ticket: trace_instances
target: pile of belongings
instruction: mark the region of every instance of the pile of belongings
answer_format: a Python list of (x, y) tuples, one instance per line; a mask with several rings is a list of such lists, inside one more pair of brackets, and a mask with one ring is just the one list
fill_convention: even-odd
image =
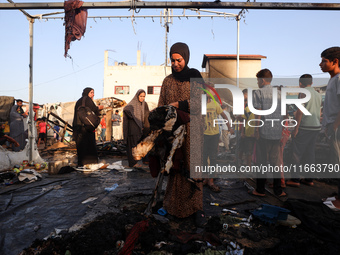
[(169, 105), (165, 105), (157, 108), (150, 112), (149, 116), (150, 128), (150, 134), (140, 142), (137, 146), (132, 149), (132, 154), (136, 160), (140, 160), (148, 154), (149, 158), (149, 164), (151, 175), (156, 178), (159, 172), (160, 171), (169, 173), (171, 168), (176, 168), (176, 159), (183, 158), (181, 147), (183, 143), (185, 134), (186, 134), (185, 124), (190, 121), (188, 113), (177, 109), (173, 106)]

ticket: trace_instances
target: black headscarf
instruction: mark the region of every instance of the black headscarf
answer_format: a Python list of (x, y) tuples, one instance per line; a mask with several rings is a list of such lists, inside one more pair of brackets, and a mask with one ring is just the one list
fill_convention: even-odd
[(89, 94), (92, 89), (93, 91), (93, 88), (87, 87), (83, 90), (82, 96), (85, 97), (83, 96), (88, 96), (88, 94)]
[(190, 81), (190, 78), (202, 78), (201, 74), (200, 73), (197, 69), (189, 68), (188, 65), (189, 60), (190, 56), (190, 53), (188, 45), (184, 43), (178, 42), (173, 45), (170, 49), (170, 59), (172, 56), (172, 54), (176, 53), (180, 54), (183, 58), (185, 62), (185, 66), (183, 70), (180, 72), (176, 72), (172, 67), (172, 73), (174, 77), (182, 82), (185, 81)]

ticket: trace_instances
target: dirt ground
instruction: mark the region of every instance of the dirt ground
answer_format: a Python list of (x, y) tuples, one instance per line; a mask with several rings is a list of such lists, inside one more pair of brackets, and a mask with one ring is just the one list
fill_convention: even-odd
[[(262, 198), (250, 196), (247, 192), (249, 186), (255, 187), (254, 181), (249, 179), (218, 179), (214, 182), (221, 187), (221, 193), (214, 193), (204, 186), (204, 208), (208, 221), (204, 227), (197, 228), (193, 217), (179, 219), (169, 215), (161, 216), (156, 211), (163, 206), (160, 200), (153, 209), (153, 214), (147, 216), (143, 213), (146, 208), (155, 184), (154, 180), (146, 168), (132, 171), (102, 170), (91, 173), (73, 172), (61, 175), (49, 175), (44, 171), (42, 181), (26, 184), (16, 184), (0, 187), (0, 215), (1, 227), (0, 254), (49, 254), (71, 255), (130, 254), (278, 254), (340, 254), (340, 215), (322, 207), (321, 198), (329, 196), (336, 191), (336, 185), (330, 181), (316, 180), (314, 187), (304, 186), (297, 188), (287, 187), (288, 198), (278, 198), (271, 194), (272, 190), (268, 187), (266, 197)], [(301, 217), (301, 225), (285, 226), (277, 223), (269, 223), (255, 217), (246, 224), (242, 224), (238, 218), (247, 218), (264, 203), (290, 209), (292, 215)], [(76, 162), (75, 151), (68, 149), (43, 150), (40, 155), (47, 161), (58, 160), (68, 158), (70, 162)], [(125, 156), (114, 155), (101, 155), (101, 160), (110, 164), (121, 160), (126, 165)], [(315, 216), (320, 219), (313, 225), (314, 220), (307, 217), (312, 213), (302, 214), (308, 210), (317, 212)], [(108, 192), (104, 189), (118, 183), (118, 188)], [(221, 209), (227, 209), (237, 212), (237, 214), (224, 213)], [(318, 228), (329, 224), (333, 228), (331, 232), (327, 232), (330, 228)], [(306, 205), (301, 203), (294, 207), (294, 202), (307, 201)], [(164, 195), (166, 180), (163, 186), (161, 200)], [(218, 202), (220, 206), (210, 205)]]

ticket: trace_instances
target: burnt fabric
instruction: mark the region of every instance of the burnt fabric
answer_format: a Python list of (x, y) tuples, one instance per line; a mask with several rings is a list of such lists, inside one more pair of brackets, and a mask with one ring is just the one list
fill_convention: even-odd
[(145, 93), (145, 90), (139, 89), (133, 99), (126, 105), (123, 111), (123, 127), (124, 141), (127, 145), (127, 153), (129, 165), (132, 168), (137, 162), (132, 155), (132, 148), (134, 148), (142, 138), (144, 136), (146, 136), (149, 131), (149, 120), (148, 122), (149, 110), (148, 105), (145, 101), (141, 102), (139, 101), (138, 97), (141, 93)]
[[(168, 132), (163, 132), (160, 136), (155, 143), (155, 147), (149, 155), (149, 166), (150, 172), (152, 177), (157, 177), (159, 172), (160, 172), (161, 168), (160, 160), (163, 160), (165, 162), (171, 148), (160, 148), (163, 147), (168, 147), (167, 138), (173, 134)], [(166, 122), (166, 117), (162, 116), (157, 116), (160, 111), (158, 110), (166, 107), (162, 106), (152, 111), (149, 116), (150, 128), (151, 130), (155, 130), (160, 129), (164, 127)], [(176, 108), (176, 116), (177, 118), (175, 123), (174, 123), (172, 131), (175, 131), (180, 125), (187, 124), (190, 120), (189, 114)], [(173, 159), (173, 166), (171, 171), (181, 171), (181, 163), (184, 159), (184, 155), (182, 149), (178, 148), (175, 152)], [(159, 151), (167, 150), (164, 156), (165, 158), (160, 159), (160, 155)], [(162, 113), (165, 114), (166, 112)]]
[(87, 9), (83, 8), (81, 8), (83, 4), (83, 1), (75, 0), (68, 0), (64, 2), (65, 18), (65, 51), (64, 56), (67, 57), (68, 55), (68, 49), (69, 51), (71, 41), (80, 40), (83, 35), (85, 34), (87, 21)]
[(160, 130), (164, 129), (162, 130), (170, 131), (173, 129), (173, 125), (177, 118), (176, 108), (174, 106), (166, 105), (164, 106), (157, 107), (157, 108), (150, 112), (148, 119), (150, 124), (150, 129), (151, 131)]
[[(76, 143), (78, 160), (78, 166), (82, 166), (86, 164), (98, 163), (98, 156), (97, 152), (95, 136), (95, 132), (90, 132), (86, 130), (84, 126), (81, 122), (77, 114), (77, 108), (82, 104), (83, 96), (76, 103), (74, 112), (73, 127), (73, 138)], [(98, 108), (90, 97), (85, 96), (85, 106), (89, 107), (98, 117), (100, 113)]]
[[(198, 125), (191, 125), (187, 122), (186, 127), (187, 133), (181, 149), (184, 156), (184, 162), (182, 166), (187, 173), (187, 177), (185, 174), (178, 172), (170, 174), (167, 182), (167, 186), (163, 204), (168, 213), (177, 217), (182, 218), (188, 217), (197, 211), (203, 209), (203, 191), (202, 183), (197, 183), (193, 184), (187, 180), (190, 169), (190, 157), (201, 158), (201, 148), (197, 147), (194, 151), (190, 151), (190, 133), (193, 132), (196, 136), (198, 140), (203, 138), (202, 128)], [(188, 110), (190, 114), (190, 122), (198, 118), (201, 120), (200, 109), (200, 104), (199, 100), (190, 100), (190, 90), (196, 99), (201, 97), (201, 90), (197, 87), (202, 87), (202, 84), (195, 82), (190, 83), (190, 78), (195, 78), (200, 73), (194, 69), (195, 76), (191, 77), (189, 72), (185, 72), (178, 76), (176, 72), (174, 72), (165, 78), (163, 82), (159, 99), (158, 106), (167, 105), (174, 102), (182, 101), (186, 101), (188, 106)], [(186, 65), (189, 57), (189, 51), (186, 45), (180, 44), (179, 45), (175, 44), (171, 49), (171, 53), (179, 53), (182, 57), (187, 58)], [(198, 188), (193, 189), (191, 185), (196, 185)], [(202, 144), (201, 140), (198, 144)]]

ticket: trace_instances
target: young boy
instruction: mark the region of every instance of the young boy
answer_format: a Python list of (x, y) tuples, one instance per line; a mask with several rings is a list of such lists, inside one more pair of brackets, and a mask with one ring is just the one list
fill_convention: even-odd
[(46, 123), (46, 119), (44, 116), (43, 118), (39, 118), (38, 121), (39, 125), (38, 123), (39, 129), (39, 137), (37, 146), (39, 146), (42, 139), (44, 142), (45, 148), (47, 147), (46, 140), (47, 140), (46, 135), (47, 130)]
[(55, 124), (53, 128), (54, 136), (55, 141), (58, 142), (59, 142), (60, 138), (59, 134), (60, 130), (59, 121), (57, 120), (56, 119)]
[[(205, 124), (203, 148), (203, 165), (208, 166), (208, 165), (212, 166), (216, 166), (217, 162), (216, 163), (218, 151), (219, 135), (220, 137), (219, 130), (219, 125), (214, 125), (214, 119), (218, 119), (218, 115), (221, 115), (223, 119), (227, 120), (226, 124), (231, 134), (235, 134), (230, 124), (226, 115), (219, 104), (215, 102), (208, 96), (207, 105), (207, 112), (205, 118)], [(214, 178), (209, 178), (204, 181), (204, 185), (208, 185), (208, 186), (212, 191), (217, 193), (220, 192), (220, 187), (214, 184)], [(213, 91), (209, 89), (210, 93), (214, 93)], [(209, 159), (209, 165), (208, 162), (208, 157)], [(214, 84), (209, 84), (212, 85)]]
[(119, 140), (122, 139), (122, 134), (121, 121), (122, 123), (121, 117), (118, 110), (116, 110), (114, 115), (113, 113), (111, 120), (112, 120), (112, 135), (115, 140)]
[[(320, 54), (322, 59), (319, 65), (322, 71), (330, 73), (330, 79), (327, 86), (323, 109), (323, 116), (322, 125), (325, 130), (326, 134), (329, 139), (331, 150), (331, 163), (335, 164), (339, 164), (340, 150), (339, 152), (340, 144), (340, 132), (339, 128), (340, 122), (340, 47), (332, 47), (325, 50)], [(340, 179), (338, 182), (338, 195), (335, 201), (327, 201), (329, 202), (328, 206), (334, 209), (340, 209)]]
[[(282, 134), (282, 128), (281, 123), (282, 119), (281, 112), (281, 103), (280, 105), (281, 95), (278, 90), (278, 102), (276, 110), (272, 113), (268, 115), (258, 116), (260, 115), (255, 115), (256, 119), (263, 121), (264, 125), (260, 127), (255, 127), (255, 131), (254, 135), (256, 139), (256, 155), (257, 165), (268, 165), (267, 160), (268, 157), (269, 163), (272, 167), (280, 166), (279, 158), (280, 150), (280, 141)], [(253, 106), (258, 110), (267, 110), (272, 107), (273, 95), (273, 90), (271, 84), (273, 75), (269, 69), (262, 69), (256, 74), (259, 90), (254, 91), (253, 98)], [(249, 191), (250, 194), (261, 197), (265, 196), (265, 186), (266, 180), (263, 175), (256, 179), (256, 190)], [(280, 174), (279, 172), (278, 176), (274, 176), (273, 185), (274, 194), (280, 197), (288, 195), (282, 191)], [(272, 123), (272, 119), (278, 120)]]
[(101, 131), (100, 138), (102, 142), (106, 140), (106, 114), (104, 113), (100, 123), (101, 125)]
[[(310, 100), (305, 104), (305, 108), (312, 114), (310, 115), (304, 115), (300, 109), (297, 110), (295, 118), (296, 118), (297, 124), (292, 134), (293, 142), (292, 146), (293, 150), (293, 163), (299, 165), (311, 164), (315, 164), (315, 146), (317, 137), (321, 129), (320, 118), (320, 111), (322, 99), (321, 95), (317, 92), (311, 86), (313, 82), (313, 77), (309, 74), (305, 74), (300, 77), (299, 82), (299, 87), (307, 89), (310, 92), (311, 96)], [(287, 181), (287, 185), (296, 187), (300, 186), (300, 182), (310, 186), (314, 186), (313, 180), (309, 178), (303, 179), (295, 178)], [(299, 94), (299, 98), (303, 98), (305, 96), (303, 94)]]

